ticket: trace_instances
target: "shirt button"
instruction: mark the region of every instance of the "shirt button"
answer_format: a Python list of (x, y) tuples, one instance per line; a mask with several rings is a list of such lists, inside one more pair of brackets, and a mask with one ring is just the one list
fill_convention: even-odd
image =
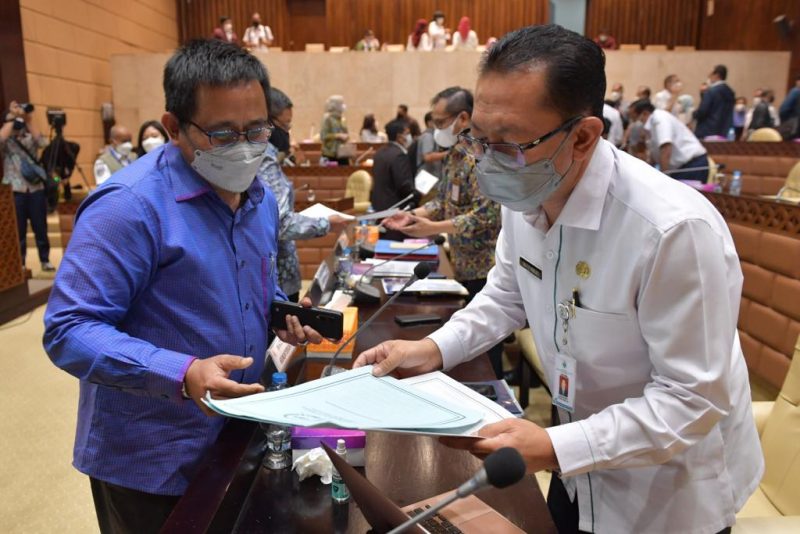
[(545, 255), (548, 260), (553, 260), (555, 257), (555, 255), (553, 251), (552, 250), (548, 250)]
[(239, 263), (239, 267), (242, 268), (244, 268), (245, 264), (245, 260), (241, 260)]
[(249, 310), (250, 309), (250, 305), (249, 302), (247, 303), (245, 303), (245, 310)]
[(252, 354), (253, 350), (254, 350), (254, 346), (252, 344), (250, 345), (249, 345), (248, 349), (248, 353), (251, 354)]

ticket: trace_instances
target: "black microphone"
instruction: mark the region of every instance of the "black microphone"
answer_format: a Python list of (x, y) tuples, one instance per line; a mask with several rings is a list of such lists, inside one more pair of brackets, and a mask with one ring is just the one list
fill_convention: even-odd
[(445, 238), (439, 235), (432, 240), (421, 246), (404, 252), (381, 262), (371, 265), (359, 278), (354, 287), (354, 302), (363, 304), (379, 302), (380, 298), (380, 289), (372, 285), (363, 283), (364, 277), (376, 268), (389, 262), (397, 260), (434, 245), (441, 245), (445, 242)]
[(523, 458), (516, 449), (509, 447), (503, 447), (490, 454), (485, 460), (482, 468), (469, 480), (460, 486), (455, 492), (424, 512), (411, 518), (388, 533), (391, 534), (398, 534), (434, 515), (440, 510), (458, 499), (466, 497), (491, 485), (497, 488), (504, 488), (519, 482), (525, 476), (526, 468)]
[(332, 357), (330, 363), (323, 368), (322, 377), (330, 376), (348, 370), (335, 365), (338, 356), (342, 351), (358, 334), (369, 326), (393, 301), (397, 299), (404, 290), (416, 281), (427, 277), (431, 271), (430, 265), (425, 262), (421, 262), (414, 268), (414, 275), (404, 284), (400, 290), (395, 293), (363, 324), (339, 347)]

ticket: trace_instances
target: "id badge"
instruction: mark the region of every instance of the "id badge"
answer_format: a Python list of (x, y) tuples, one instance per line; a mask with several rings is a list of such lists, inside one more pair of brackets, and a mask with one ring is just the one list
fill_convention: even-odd
[(576, 370), (576, 360), (568, 355), (562, 354), (557, 354), (555, 361), (555, 366), (553, 378), (551, 385), (551, 390), (553, 394), (552, 401), (554, 405), (574, 414), (575, 406)]
[(451, 186), (451, 201), (455, 203), (457, 203), (459, 199), (460, 190), (460, 186), (457, 184), (455, 184)]

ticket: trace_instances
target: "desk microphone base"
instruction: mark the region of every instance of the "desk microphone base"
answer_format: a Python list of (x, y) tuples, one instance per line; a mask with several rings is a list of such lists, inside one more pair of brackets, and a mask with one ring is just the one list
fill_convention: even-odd
[(321, 372), (321, 377), (326, 377), (348, 371), (348, 369), (337, 366), (326, 365), (323, 369), (322, 374)]

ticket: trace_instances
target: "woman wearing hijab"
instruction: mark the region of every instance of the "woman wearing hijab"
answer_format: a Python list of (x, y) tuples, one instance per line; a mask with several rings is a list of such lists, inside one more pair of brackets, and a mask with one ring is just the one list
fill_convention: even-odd
[(428, 51), (432, 50), (432, 46), (430, 38), (427, 32), (428, 22), (424, 19), (420, 19), (416, 22), (414, 31), (409, 36), (407, 44), (407, 50), (410, 51), (417, 50)]
[(343, 114), (346, 109), (344, 98), (340, 95), (332, 95), (327, 100), (325, 106), (325, 114), (323, 118), (320, 134), (320, 138), (322, 143), (322, 155), (329, 160), (336, 161), (341, 165), (349, 165), (349, 158), (339, 158), (338, 154), (338, 150), (340, 146), (348, 141), (349, 137), (347, 126)]
[(478, 38), (476, 32), (471, 29), (471, 23), (468, 17), (464, 16), (460, 20), (457, 30), (453, 37), (453, 46), (455, 50), (466, 50), (475, 51), (478, 45)]

